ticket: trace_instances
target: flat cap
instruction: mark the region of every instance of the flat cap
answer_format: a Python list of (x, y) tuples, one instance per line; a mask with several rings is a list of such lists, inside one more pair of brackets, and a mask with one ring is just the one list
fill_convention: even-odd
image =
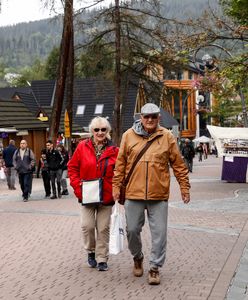
[(153, 114), (159, 114), (160, 112), (160, 108), (156, 105), (152, 103), (146, 103), (141, 109), (141, 113), (142, 115)]

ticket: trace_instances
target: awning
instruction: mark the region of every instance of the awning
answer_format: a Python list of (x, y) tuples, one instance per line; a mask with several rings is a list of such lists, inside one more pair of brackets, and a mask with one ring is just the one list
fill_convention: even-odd
[(13, 127), (11, 128), (0, 128), (0, 133), (12, 133), (17, 132), (19, 131), (15, 128)]

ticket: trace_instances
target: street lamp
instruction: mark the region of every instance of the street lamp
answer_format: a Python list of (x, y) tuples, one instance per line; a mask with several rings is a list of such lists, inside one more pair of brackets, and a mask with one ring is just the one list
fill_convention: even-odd
[[(211, 73), (212, 72), (218, 69), (218, 66), (215, 61), (215, 57), (210, 55), (207, 52), (202, 58), (202, 60), (204, 64), (208, 69)], [(246, 104), (244, 96), (244, 94), (241, 87), (238, 87), (238, 93), (240, 97), (241, 101), (244, 126), (244, 127), (248, 127), (248, 121)], [(224, 52), (225, 53), (231, 58), (233, 58), (233, 55), (226, 49), (224, 47), (217, 44), (207, 44), (209, 45), (198, 47), (194, 53), (193, 60), (193, 61), (196, 67), (198, 68), (196, 64), (196, 56), (199, 51), (204, 47), (212, 47), (217, 48)]]

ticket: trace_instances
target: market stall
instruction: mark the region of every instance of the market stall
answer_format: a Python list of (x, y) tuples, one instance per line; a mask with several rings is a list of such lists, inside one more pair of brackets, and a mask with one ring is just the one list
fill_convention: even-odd
[(248, 181), (248, 128), (231, 128), (212, 126), (208, 125), (207, 127), (211, 135), (215, 142), (218, 152), (218, 156), (223, 156), (222, 174), (221, 179), (230, 182), (234, 182), (247, 183)]

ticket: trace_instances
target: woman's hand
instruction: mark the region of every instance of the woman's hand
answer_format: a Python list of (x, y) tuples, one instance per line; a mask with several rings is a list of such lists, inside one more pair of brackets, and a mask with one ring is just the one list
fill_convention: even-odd
[(113, 197), (114, 201), (118, 201), (120, 198), (120, 192), (113, 192)]

